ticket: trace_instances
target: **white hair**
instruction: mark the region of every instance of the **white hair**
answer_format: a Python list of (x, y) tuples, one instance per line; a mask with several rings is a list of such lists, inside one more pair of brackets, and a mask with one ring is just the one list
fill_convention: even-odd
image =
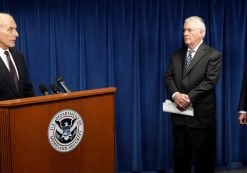
[(10, 14), (6, 13), (0, 12), (0, 27), (2, 27), (4, 23), (4, 19), (6, 16), (9, 17), (13, 18)]
[(201, 17), (197, 16), (192, 16), (187, 18), (186, 18), (184, 22), (184, 24), (188, 22), (193, 22), (197, 25), (195, 26), (202, 31), (203, 31), (202, 36), (204, 38), (206, 34), (206, 27), (204, 21)]

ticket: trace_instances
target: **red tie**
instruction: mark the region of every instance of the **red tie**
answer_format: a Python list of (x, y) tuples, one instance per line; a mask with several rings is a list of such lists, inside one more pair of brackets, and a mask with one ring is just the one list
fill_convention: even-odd
[(13, 79), (17, 90), (18, 90), (18, 80), (17, 73), (15, 69), (14, 65), (11, 60), (10, 57), (10, 55), (8, 51), (5, 51), (4, 53), (6, 56), (9, 66), (9, 70), (11, 75)]

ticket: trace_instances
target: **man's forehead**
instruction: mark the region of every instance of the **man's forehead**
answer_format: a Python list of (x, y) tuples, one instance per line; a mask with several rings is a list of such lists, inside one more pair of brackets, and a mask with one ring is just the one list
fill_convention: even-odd
[(192, 28), (196, 27), (196, 23), (192, 21), (187, 21), (189, 22), (184, 23), (184, 28)]
[(6, 28), (12, 27), (16, 28), (17, 26), (14, 20), (11, 16), (5, 16), (2, 18), (0, 18), (0, 25), (3, 27), (8, 27)]
[(15, 23), (15, 22), (12, 16), (11, 16), (7, 14), (0, 14), (0, 22), (3, 23)]

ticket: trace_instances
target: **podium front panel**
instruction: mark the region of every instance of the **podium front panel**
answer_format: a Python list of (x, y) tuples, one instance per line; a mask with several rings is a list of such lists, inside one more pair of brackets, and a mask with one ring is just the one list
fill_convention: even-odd
[[(6, 162), (1, 161), (1, 165), (5, 167), (0, 169), (6, 173), (81, 173), (98, 173), (100, 172), (115, 173), (115, 138), (114, 115), (114, 93), (105, 94), (91, 95), (82, 97), (37, 103), (37, 104), (20, 105), (12, 107), (0, 109), (2, 113), (0, 118), (4, 120), (4, 127), (6, 132), (0, 136), (0, 141), (5, 144), (4, 149), (1, 153), (1, 160), (6, 159)], [(58, 112), (67, 109), (76, 111), (82, 119), (83, 123), (83, 134), (80, 143), (72, 150), (68, 152), (59, 152), (52, 147), (48, 139), (48, 128), (51, 121)]]

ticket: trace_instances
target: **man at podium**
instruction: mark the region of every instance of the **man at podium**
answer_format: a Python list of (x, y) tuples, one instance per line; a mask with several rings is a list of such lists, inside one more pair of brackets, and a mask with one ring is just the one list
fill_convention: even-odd
[(30, 81), (23, 54), (18, 51), (14, 48), (16, 40), (19, 35), (17, 31), (17, 27), (16, 23), (14, 19), (10, 14), (4, 13), (0, 13), (0, 70), (0, 100), (4, 100), (15, 99), (34, 96), (34, 92), (33, 87), (31, 81)]

